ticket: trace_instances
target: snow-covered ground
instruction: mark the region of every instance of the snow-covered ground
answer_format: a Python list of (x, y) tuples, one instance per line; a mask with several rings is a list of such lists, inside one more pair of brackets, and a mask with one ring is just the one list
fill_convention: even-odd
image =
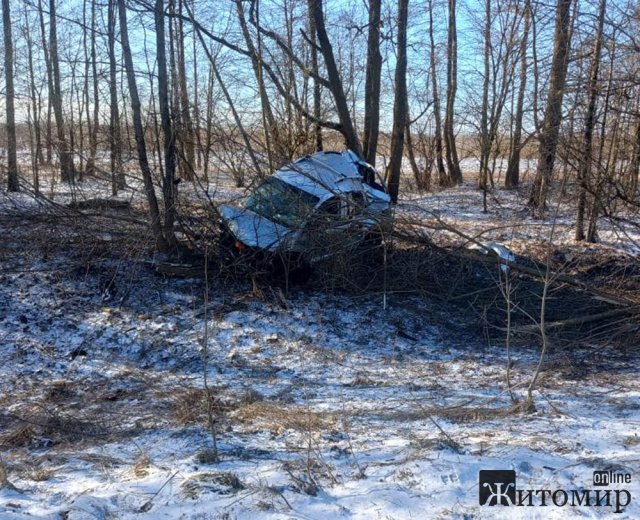
[[(382, 296), (354, 296), (294, 288), (286, 297), (280, 288), (211, 279), (206, 306), (203, 281), (159, 278), (133, 255), (97, 257), (34, 244), (30, 230), (4, 219), (0, 263), (0, 518), (124, 519), (129, 518), (305, 518), (417, 519), (428, 518), (640, 518), (640, 381), (638, 377), (638, 344), (615, 348), (584, 344), (570, 350), (552, 346), (544, 364), (533, 412), (513, 413), (505, 382), (507, 358), (504, 344), (489, 344), (467, 327), (476, 317), (459, 315), (417, 296), (391, 295), (384, 310)], [(630, 490), (632, 501), (619, 515), (610, 507), (491, 507), (478, 505), (478, 473), (488, 469), (515, 469), (519, 489), (592, 490), (595, 469), (631, 474), (631, 484), (607, 487)], [(512, 222), (519, 196), (483, 216), (477, 191), (465, 188), (432, 196), (407, 202), (402, 212), (423, 205), (451, 220), (469, 220), (469, 229), (487, 224), (482, 220)], [(520, 397), (538, 364), (538, 345), (514, 346), (512, 377)], [(215, 418), (220, 461), (212, 462), (207, 409)]]

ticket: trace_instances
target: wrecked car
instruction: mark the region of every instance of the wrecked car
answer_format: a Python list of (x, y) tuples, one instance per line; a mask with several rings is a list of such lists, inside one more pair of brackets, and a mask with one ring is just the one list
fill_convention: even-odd
[(306, 156), (284, 166), (265, 179), (238, 205), (221, 205), (220, 210), (222, 225), (222, 244), (236, 256), (253, 259), (273, 267), (281, 267), (286, 264), (309, 272), (313, 264), (341, 250), (364, 243), (379, 244), (390, 225), (390, 198), (382, 181), (373, 167), (360, 159), (354, 152), (348, 150), (343, 152), (325, 151)]

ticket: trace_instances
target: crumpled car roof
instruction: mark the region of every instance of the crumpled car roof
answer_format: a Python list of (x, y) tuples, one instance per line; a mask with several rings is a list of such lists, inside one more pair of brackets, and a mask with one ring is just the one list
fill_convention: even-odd
[(363, 189), (363, 179), (358, 168), (359, 164), (365, 164), (350, 149), (343, 152), (319, 152), (312, 155), (306, 156), (286, 165), (272, 175), (322, 199), (336, 193), (344, 193)]

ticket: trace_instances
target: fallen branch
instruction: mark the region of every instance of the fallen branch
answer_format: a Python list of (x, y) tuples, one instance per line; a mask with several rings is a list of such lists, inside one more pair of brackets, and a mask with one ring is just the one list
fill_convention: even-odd
[[(615, 317), (636, 314), (636, 313), (640, 314), (640, 306), (631, 306), (627, 307), (580, 317), (554, 321), (546, 324), (544, 329), (555, 329), (569, 326), (582, 325), (604, 320)], [(531, 325), (521, 326), (514, 329), (514, 333), (520, 333), (539, 332), (540, 328), (539, 324), (533, 324)]]
[(131, 207), (131, 202), (127, 200), (96, 198), (73, 201), (67, 205), (69, 208), (81, 210), (91, 209), (102, 210), (110, 209), (117, 210), (129, 210)]
[(203, 278), (205, 275), (205, 269), (204, 265), (200, 266), (168, 263), (158, 263), (155, 268), (156, 273), (164, 276), (188, 278)]

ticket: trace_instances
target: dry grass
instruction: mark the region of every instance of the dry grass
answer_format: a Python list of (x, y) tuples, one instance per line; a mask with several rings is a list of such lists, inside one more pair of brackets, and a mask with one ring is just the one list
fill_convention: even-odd
[(509, 408), (472, 407), (468, 406), (451, 408), (441, 407), (420, 407), (407, 410), (379, 411), (375, 415), (386, 420), (402, 422), (411, 422), (425, 420), (431, 417), (443, 418), (456, 423), (463, 423), (489, 421), (504, 418), (520, 411)]
[(26, 468), (19, 472), (20, 477), (25, 480), (30, 480), (36, 482), (44, 482), (50, 480), (55, 476), (56, 472), (55, 468), (40, 466), (38, 467), (30, 467)]
[(139, 479), (144, 478), (149, 475), (149, 470), (151, 463), (150, 457), (146, 453), (142, 453), (136, 460), (134, 464), (131, 469), (131, 472), (133, 476)]
[(15, 427), (8, 430), (4, 434), (0, 436), (0, 446), (8, 448), (17, 448), (29, 446), (32, 442), (37, 433), (34, 427), (30, 425), (20, 424)]
[[(206, 423), (208, 410), (208, 396), (207, 392), (204, 388), (194, 387), (182, 387), (180, 388), (167, 391), (163, 390), (156, 393), (156, 398), (162, 400), (168, 400), (170, 403), (170, 419), (177, 424), (182, 425), (201, 424)], [(212, 395), (214, 400), (213, 405), (214, 414), (221, 416), (233, 409), (237, 406), (232, 398), (227, 395), (226, 388), (218, 387), (211, 387)]]
[(197, 500), (202, 493), (206, 491), (213, 492), (223, 495), (233, 494), (245, 488), (245, 484), (233, 472), (204, 472), (193, 475), (182, 483), (181, 488), (182, 493), (185, 498), (193, 500)]
[[(200, 388), (185, 388), (175, 392), (172, 396), (171, 413), (172, 420), (178, 424), (183, 425), (195, 424), (204, 421), (206, 417), (206, 394), (204, 390)], [(167, 398), (166, 392), (160, 392), (157, 397), (162, 398)]]
[(241, 406), (230, 415), (231, 418), (255, 430), (266, 430), (276, 433), (280, 433), (286, 430), (293, 430), (301, 432), (318, 431), (326, 431), (336, 426), (336, 418), (334, 413), (313, 411), (300, 406), (284, 405), (286, 404), (261, 401)]

